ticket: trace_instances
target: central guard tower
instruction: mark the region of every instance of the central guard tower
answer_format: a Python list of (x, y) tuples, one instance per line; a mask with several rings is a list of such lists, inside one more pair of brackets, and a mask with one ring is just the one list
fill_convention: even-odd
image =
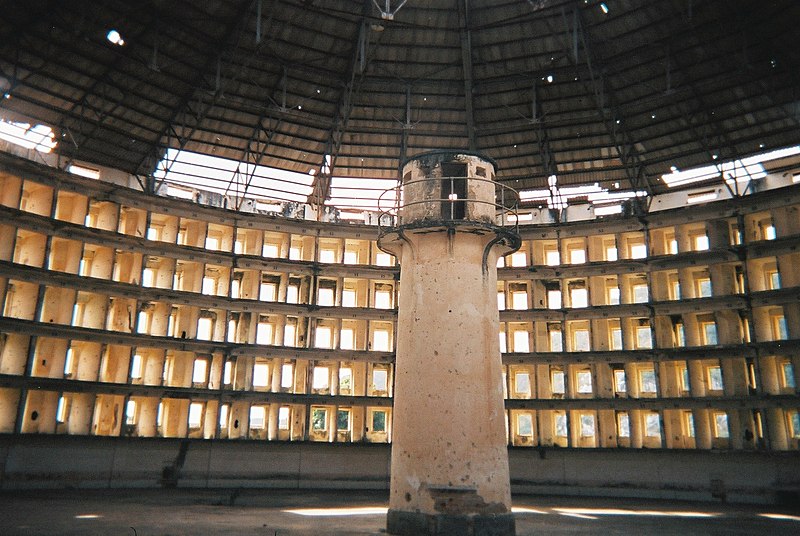
[(496, 303), (498, 257), (516, 250), (520, 244), (519, 234), (504, 225), (508, 205), (516, 203), (516, 192), (494, 182), (494, 162), (475, 154), (460, 152), (433, 152), (416, 156), (404, 164), (397, 226), (382, 229), (379, 246), (397, 257), (401, 264), (398, 316), (390, 496), (387, 530), (392, 535), (437, 535), (508, 536), (516, 534), (512, 515), (499, 342), (499, 315)]

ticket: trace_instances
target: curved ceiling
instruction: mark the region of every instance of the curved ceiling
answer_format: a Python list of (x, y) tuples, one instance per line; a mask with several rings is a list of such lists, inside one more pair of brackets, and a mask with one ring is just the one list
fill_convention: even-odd
[[(431, 149), (478, 150), (498, 162), (498, 178), (518, 188), (547, 188), (547, 176), (557, 175), (559, 184), (598, 183), (657, 192), (665, 188), (660, 176), (674, 166), (682, 168), (736, 158), (800, 143), (800, 48), (797, 43), (800, 16), (797, 1), (681, 0), (644, 1), (544, 0), (152, 0), (144, 2), (75, 0), (31, 0), (0, 9), (0, 86), (5, 94), (0, 107), (53, 126), (60, 141), (59, 153), (149, 177), (169, 147), (306, 173), (314, 169), (316, 195), (327, 195), (329, 175), (369, 178), (395, 178), (403, 158)], [(124, 45), (114, 45), (106, 37), (113, 28), (124, 38)]]

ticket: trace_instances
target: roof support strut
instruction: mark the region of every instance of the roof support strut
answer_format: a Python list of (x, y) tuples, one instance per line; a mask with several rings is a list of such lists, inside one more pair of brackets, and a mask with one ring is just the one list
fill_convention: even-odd
[[(232, 17), (224, 31), (220, 40), (213, 47), (202, 68), (196, 71), (196, 81), (174, 109), (172, 114), (162, 130), (152, 142), (151, 149), (138, 165), (136, 170), (141, 170), (146, 167), (146, 171), (151, 174), (155, 172), (155, 167), (163, 155), (164, 149), (172, 144), (168, 140), (174, 136), (179, 150), (183, 150), (207, 115), (224, 93), (225, 81), (220, 81), (221, 73), (219, 73), (222, 51), (230, 47), (234, 37), (245, 24), (254, 0), (244, 0), (241, 4), (236, 16)], [(214, 91), (209, 98), (205, 78), (213, 66), (215, 70)], [(152, 180), (150, 187), (155, 191), (155, 184)]]
[(551, 150), (551, 146), (547, 131), (544, 126), (544, 113), (540, 101), (537, 97), (538, 92), (535, 80), (532, 86), (532, 118), (531, 122), (534, 127), (537, 142), (537, 146), (542, 159), (542, 167), (548, 177), (558, 174), (556, 162)]
[[(312, 186), (313, 190), (309, 196), (307, 202), (318, 207), (322, 207), (330, 194), (330, 182), (349, 119), (352, 111), (355, 98), (358, 94), (366, 71), (370, 27), (367, 20), (371, 4), (370, 0), (364, 0), (358, 34), (351, 52), (351, 62), (349, 71), (337, 105), (336, 114), (328, 136), (324, 153)], [(322, 214), (317, 210), (318, 217)]]
[[(573, 14), (573, 24), (571, 29), (566, 10), (562, 7), (562, 18), (567, 35), (562, 41), (562, 45), (565, 50), (572, 53), (566, 55), (576, 67), (580, 66), (579, 56), (580, 44), (582, 47), (596, 108), (616, 149), (630, 184), (633, 189), (638, 191), (643, 188), (651, 194), (651, 186), (648, 181), (643, 159), (623, 124), (623, 119), (614, 99), (614, 93), (609, 82), (603, 75), (602, 70), (595, 69), (591, 51), (591, 41), (581, 20), (579, 4), (575, 2)], [(564, 35), (551, 27), (552, 34), (560, 38)], [(572, 29), (572, 42), (570, 42), (569, 34)]]
[(472, 152), (477, 150), (477, 145), (475, 131), (475, 125), (473, 95), (473, 76), (472, 53), (471, 32), (469, 26), (469, 0), (456, 0), (458, 5), (460, 36), (462, 58), (465, 100), (466, 125), (469, 148)]

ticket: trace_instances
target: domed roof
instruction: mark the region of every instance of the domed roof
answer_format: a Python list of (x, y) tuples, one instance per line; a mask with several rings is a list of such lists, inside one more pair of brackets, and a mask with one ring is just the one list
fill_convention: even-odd
[(800, 20), (796, 1), (680, 0), (645, 1), (615, 0), (153, 0), (141, 2), (33, 0), (13, 3), (0, 14), (0, 86), (5, 94), (0, 114), (11, 112), (53, 126), (63, 155), (150, 177), (168, 148), (179, 149), (315, 175), (316, 194), (327, 195), (326, 176), (395, 179), (403, 159), (428, 150), (476, 150), (498, 162), (498, 179), (518, 188), (547, 188), (547, 177), (557, 175), (559, 185), (592, 184), (658, 192), (665, 188), (660, 176), (671, 170), (738, 158), (800, 143), (797, 30)]

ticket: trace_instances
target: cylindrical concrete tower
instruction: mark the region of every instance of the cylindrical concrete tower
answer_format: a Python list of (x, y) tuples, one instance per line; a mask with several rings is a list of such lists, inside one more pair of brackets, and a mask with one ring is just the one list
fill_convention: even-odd
[(496, 301), (498, 256), (518, 249), (520, 238), (514, 231), (496, 224), (498, 210), (504, 210), (496, 194), (493, 162), (478, 155), (460, 152), (434, 152), (417, 156), (404, 165), (398, 225), (383, 232), (378, 245), (397, 256), (401, 264), (392, 442), (390, 506), (387, 519), (387, 531), (396, 535), (514, 535), (515, 528), (511, 505), (499, 337), (499, 315)]

